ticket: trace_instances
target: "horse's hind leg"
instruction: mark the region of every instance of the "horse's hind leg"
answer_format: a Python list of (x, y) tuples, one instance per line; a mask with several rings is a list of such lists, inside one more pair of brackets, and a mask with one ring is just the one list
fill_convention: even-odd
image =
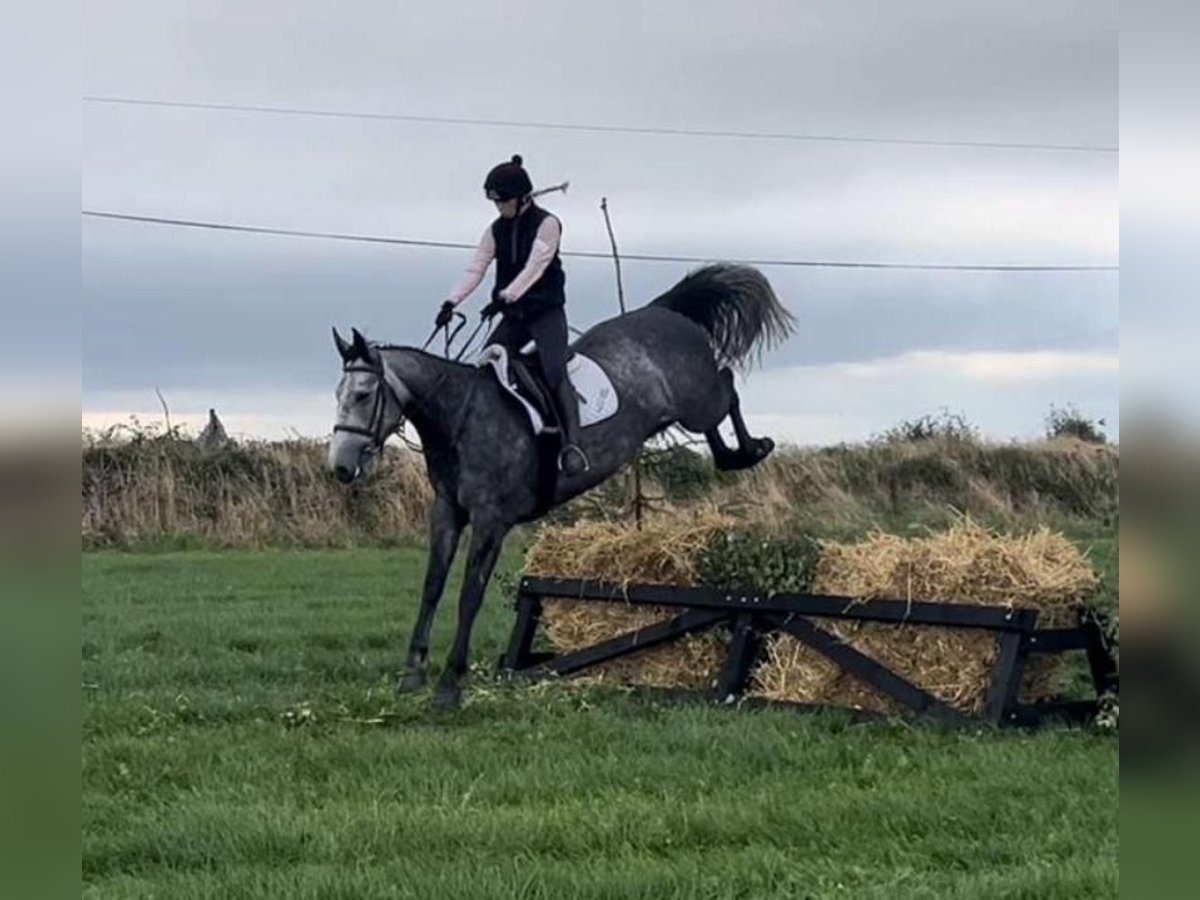
[(750, 434), (740, 410), (740, 400), (735, 388), (732, 369), (724, 368), (719, 373), (723, 391), (727, 398), (727, 414), (733, 425), (738, 444), (737, 450), (729, 448), (715, 426), (703, 432), (714, 457), (714, 463), (718, 469), (725, 471), (747, 468), (758, 463), (774, 450), (774, 441), (767, 437), (755, 438)]
[(738, 464), (739, 453), (726, 445), (723, 438), (717, 429), (715, 428), (703, 433), (712, 453), (715, 467), (722, 472), (741, 468)]
[(771, 453), (776, 445), (770, 437), (755, 438), (749, 432), (742, 415), (740, 408), (740, 400), (733, 385), (733, 372), (727, 368), (720, 373), (727, 383), (731, 398), (729, 416), (734, 427), (735, 433), (738, 440), (740, 453), (750, 459), (749, 465), (756, 463)]

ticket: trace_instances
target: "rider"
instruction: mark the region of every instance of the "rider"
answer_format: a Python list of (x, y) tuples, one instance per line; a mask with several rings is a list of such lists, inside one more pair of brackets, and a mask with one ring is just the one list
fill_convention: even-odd
[(582, 474), (591, 465), (578, 443), (579, 425), (577, 398), (566, 372), (568, 334), (565, 310), (565, 276), (559, 255), (561, 224), (555, 216), (537, 205), (531, 195), (534, 189), (519, 154), (489, 170), (483, 186), (487, 198), (495, 203), (499, 215), (485, 231), (473, 259), (439, 311), (436, 321), (439, 328), (450, 323), (455, 309), (480, 285), (491, 262), (496, 260), (496, 279), (490, 303), (481, 311), (481, 318), (488, 319), (500, 312), (502, 319), (485, 343), (502, 345), (515, 354), (531, 340), (535, 342), (542, 370), (556, 400), (560, 422), (564, 430), (558, 468), (570, 475)]

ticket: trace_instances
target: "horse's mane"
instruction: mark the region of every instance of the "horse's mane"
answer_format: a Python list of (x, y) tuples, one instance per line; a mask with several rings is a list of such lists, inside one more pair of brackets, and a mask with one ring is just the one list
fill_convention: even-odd
[(456, 359), (412, 345), (375, 341), (369, 341), (368, 346), (371, 351), (404, 351), (444, 363), (452, 363), (456, 365), (471, 368), (472, 364), (459, 359)]

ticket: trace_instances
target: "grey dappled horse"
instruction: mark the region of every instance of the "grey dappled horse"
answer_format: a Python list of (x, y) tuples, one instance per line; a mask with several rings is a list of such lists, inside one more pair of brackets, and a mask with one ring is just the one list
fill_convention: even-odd
[[(760, 271), (745, 266), (718, 264), (695, 270), (647, 306), (596, 324), (573, 344), (571, 350), (591, 358), (606, 372), (620, 402), (614, 415), (581, 429), (580, 442), (592, 465), (589, 470), (573, 477), (557, 471), (549, 490), (539, 484), (540, 465), (553, 465), (554, 456), (543, 453), (524, 410), (500, 387), (492, 370), (449, 360), (414, 348), (369, 344), (355, 328), (351, 342), (334, 333), (344, 372), (337, 389), (337, 416), (327, 464), (344, 484), (359, 479), (388, 436), (407, 418), (419, 433), (434, 494), (430, 518), (430, 555), (419, 609), (400, 690), (417, 689), (427, 681), (430, 627), (463, 530), (471, 525), (471, 538), (454, 645), (433, 701), (439, 709), (460, 703), (472, 627), (506, 535), (518, 523), (527, 522), (607, 479), (635, 458), (646, 440), (674, 424), (705, 436), (718, 469), (750, 468), (774, 450), (772, 439), (751, 437), (741, 416), (732, 370), (791, 334), (793, 321)], [(738, 446), (729, 448), (717, 428), (727, 416), (732, 420)]]

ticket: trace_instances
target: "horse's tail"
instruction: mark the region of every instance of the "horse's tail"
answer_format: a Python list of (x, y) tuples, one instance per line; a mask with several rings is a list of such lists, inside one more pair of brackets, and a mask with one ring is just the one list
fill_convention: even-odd
[(781, 342), (793, 332), (794, 318), (779, 301), (766, 277), (756, 269), (745, 265), (719, 263), (705, 266), (690, 273), (668, 291), (652, 301), (650, 305), (665, 308), (682, 315), (694, 322), (709, 333), (718, 365), (742, 366), (752, 355), (758, 359), (763, 351)]

